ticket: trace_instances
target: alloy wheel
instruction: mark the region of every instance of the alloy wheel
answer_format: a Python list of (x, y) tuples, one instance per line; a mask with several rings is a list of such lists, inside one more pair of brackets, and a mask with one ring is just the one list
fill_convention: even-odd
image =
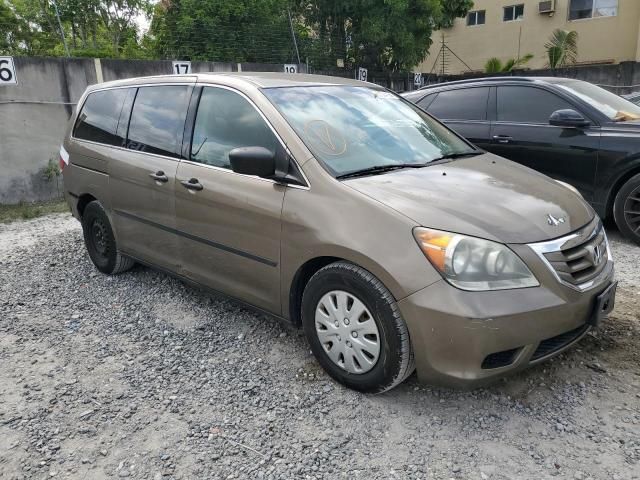
[(626, 198), (624, 206), (624, 215), (625, 221), (635, 235), (640, 235), (640, 185)]

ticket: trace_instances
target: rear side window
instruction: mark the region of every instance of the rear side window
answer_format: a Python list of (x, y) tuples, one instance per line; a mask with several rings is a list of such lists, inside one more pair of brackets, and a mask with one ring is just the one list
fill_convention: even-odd
[(278, 140), (257, 110), (242, 96), (234, 92), (222, 88), (206, 87), (202, 92), (196, 117), (194, 128), (190, 159), (197, 162), (224, 168), (230, 168), (229, 153), (232, 149), (240, 147), (257, 146), (264, 147), (275, 153), (278, 144)]
[(569, 109), (574, 107), (558, 96), (550, 92), (534, 87), (509, 86), (497, 87), (497, 120), (506, 122), (525, 123), (548, 124), (549, 118), (554, 111), (561, 109)]
[(431, 94), (425, 97), (418, 102), (418, 106), (427, 111), (430, 105), (434, 100), (437, 96), (439, 94), (435, 93), (437, 94)]
[(143, 152), (175, 157), (179, 157), (179, 146), (182, 136), (186, 114), (189, 87), (180, 85), (174, 86), (162, 86), (142, 87), (138, 89), (130, 119), (127, 143), (127, 148)]
[(78, 117), (73, 135), (75, 138), (82, 139), (109, 145), (122, 146), (123, 142), (123, 138), (117, 134), (118, 128), (118, 123), (123, 103), (127, 93), (128, 89), (113, 89), (109, 90), (100, 91), (89, 94)]
[(428, 108), (428, 112), (440, 119), (447, 120), (486, 120), (487, 103), (489, 88), (485, 87), (478, 88), (460, 89), (439, 92), (437, 96)]

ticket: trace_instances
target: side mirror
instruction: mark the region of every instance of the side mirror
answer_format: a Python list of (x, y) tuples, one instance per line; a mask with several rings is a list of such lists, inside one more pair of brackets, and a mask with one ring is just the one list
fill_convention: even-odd
[(273, 177), (276, 172), (276, 161), (275, 154), (266, 148), (254, 146), (255, 147), (243, 147), (234, 149), (229, 152), (229, 158), (232, 170), (237, 173), (262, 177)]
[(580, 128), (590, 125), (590, 121), (586, 119), (578, 112), (572, 109), (562, 109), (553, 112), (549, 119), (549, 124), (555, 126), (571, 128)]

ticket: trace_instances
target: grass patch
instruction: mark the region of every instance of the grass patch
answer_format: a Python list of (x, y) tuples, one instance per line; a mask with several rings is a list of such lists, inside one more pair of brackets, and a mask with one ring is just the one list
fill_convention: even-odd
[(22, 203), (14, 205), (0, 205), (0, 223), (7, 223), (18, 220), (24, 220), (31, 219), (53, 213), (62, 213), (70, 211), (67, 203), (63, 200), (55, 200), (55, 201), (40, 203)]

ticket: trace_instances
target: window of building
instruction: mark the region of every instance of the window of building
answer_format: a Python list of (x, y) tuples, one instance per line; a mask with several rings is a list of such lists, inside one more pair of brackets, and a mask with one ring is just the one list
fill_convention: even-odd
[(485, 87), (477, 87), (475, 88), (459, 89), (440, 92), (428, 108), (428, 112), (439, 119), (446, 120), (486, 120), (487, 103), (489, 88)]
[(104, 144), (118, 146), (122, 146), (122, 142), (123, 138), (117, 135), (117, 131), (118, 123), (123, 103), (129, 89), (111, 89), (92, 93), (87, 97), (77, 121), (74, 132), (74, 137)]
[(549, 118), (554, 111), (562, 109), (570, 109), (574, 108), (567, 102), (553, 93), (547, 91), (536, 87), (506, 86), (497, 88), (497, 120), (505, 122), (543, 124), (548, 124)]
[(485, 24), (485, 20), (486, 12), (485, 10), (480, 10), (476, 11), (472, 11), (468, 13), (467, 18), (467, 25), (470, 26)]
[(618, 0), (570, 0), (569, 9), (569, 20), (575, 20), (599, 17), (616, 16), (618, 11)]
[(503, 21), (508, 22), (506, 21), (511, 21), (518, 20), (522, 19), (524, 14), (524, 4), (517, 5), (513, 5), (504, 7), (503, 16)]
[(229, 152), (235, 148), (253, 146), (261, 146), (275, 153), (278, 145), (278, 140), (257, 110), (242, 96), (234, 92), (220, 88), (207, 87), (203, 90), (198, 107), (194, 129), (190, 160), (223, 168), (230, 168)]
[(188, 86), (164, 86), (142, 87), (138, 90), (131, 115), (127, 143), (127, 148), (144, 152), (174, 157), (178, 157), (178, 143), (182, 136), (186, 114), (188, 94)]

